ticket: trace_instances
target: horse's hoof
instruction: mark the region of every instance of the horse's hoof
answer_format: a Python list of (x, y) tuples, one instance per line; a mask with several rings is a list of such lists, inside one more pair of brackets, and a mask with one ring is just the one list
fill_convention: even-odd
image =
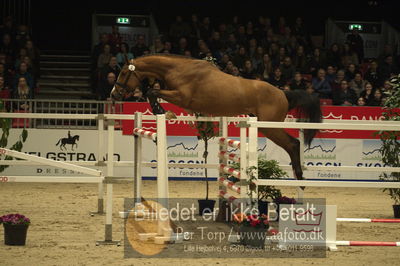
[(177, 117), (175, 113), (171, 111), (167, 111), (165, 114), (166, 119), (168, 120), (172, 119), (176, 119)]

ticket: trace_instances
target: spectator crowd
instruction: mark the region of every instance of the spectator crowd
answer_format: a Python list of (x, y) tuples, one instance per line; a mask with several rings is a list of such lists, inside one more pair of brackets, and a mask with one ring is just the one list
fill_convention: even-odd
[[(0, 97), (3, 98), (28, 99), (33, 99), (37, 85), (37, 80), (39, 77), (39, 58), (40, 54), (39, 51), (34, 44), (28, 26), (24, 25), (15, 25), (12, 17), (10, 15), (4, 19), (3, 24), (0, 25)], [(18, 108), (26, 111), (29, 105), (23, 104)]]
[[(335, 43), (328, 47), (319, 47), (313, 41), (301, 17), (296, 18), (294, 23), (288, 23), (285, 17), (280, 17), (276, 22), (265, 16), (259, 16), (256, 21), (241, 21), (237, 15), (229, 21), (222, 22), (214, 25), (210, 17), (199, 18), (194, 13), (187, 22), (181, 16), (177, 16), (174, 22), (169, 26), (169, 30), (156, 37), (150, 46), (146, 45), (145, 36), (139, 34), (132, 48), (123, 42), (117, 26), (112, 26), (112, 33), (100, 35), (100, 41), (94, 48), (92, 54), (92, 65), (94, 70), (93, 85), (99, 99), (103, 100), (107, 98), (121, 68), (127, 60), (148, 54), (157, 53), (176, 54), (200, 59), (211, 58), (221, 70), (228, 74), (245, 78), (265, 81), (283, 90), (304, 90), (321, 98), (322, 102), (329, 104), (349, 106), (356, 105), (381, 106), (386, 92), (392, 88), (388, 81), (391, 76), (399, 73), (399, 57), (394, 52), (391, 46), (386, 45), (378, 58), (364, 58), (363, 40), (358, 31), (354, 30), (348, 34), (344, 43)], [(141, 101), (145, 98), (139, 92), (134, 95), (127, 95), (127, 99)], [(142, 90), (146, 92), (146, 86), (152, 86), (148, 82)]]

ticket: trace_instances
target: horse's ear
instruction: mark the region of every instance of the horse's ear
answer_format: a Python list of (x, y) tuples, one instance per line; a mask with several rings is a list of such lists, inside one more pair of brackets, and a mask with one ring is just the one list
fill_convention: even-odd
[(125, 57), (124, 55), (125, 60), (125, 64), (129, 65), (129, 60), (126, 55)]
[(133, 64), (134, 62), (134, 60), (132, 59), (127, 62), (129, 64)]

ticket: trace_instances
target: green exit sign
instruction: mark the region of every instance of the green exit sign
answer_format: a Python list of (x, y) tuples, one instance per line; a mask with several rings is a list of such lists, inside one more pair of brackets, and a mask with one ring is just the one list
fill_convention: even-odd
[(349, 30), (351, 30), (355, 29), (359, 31), (362, 31), (362, 25), (358, 24), (349, 24)]
[(125, 17), (119, 17), (116, 19), (116, 23), (119, 24), (130, 24), (130, 19)]

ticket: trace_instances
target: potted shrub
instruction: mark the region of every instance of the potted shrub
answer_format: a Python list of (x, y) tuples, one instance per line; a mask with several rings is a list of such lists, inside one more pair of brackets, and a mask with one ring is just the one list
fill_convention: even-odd
[(8, 214), (0, 217), (0, 225), (2, 222), (4, 229), (4, 239), (5, 245), (25, 245), (26, 242), (27, 230), (30, 224), (30, 219), (20, 214)]
[(263, 248), (264, 246), (268, 228), (269, 228), (269, 224), (267, 215), (263, 214), (260, 215), (256, 214), (251, 214), (247, 215), (243, 213), (238, 213), (233, 215), (234, 222), (238, 224), (239, 228), (239, 232), (240, 240), (241, 244), (248, 246), (259, 248)]
[[(275, 160), (270, 160), (259, 158), (258, 163), (258, 179), (278, 179), (283, 177), (287, 177), (287, 173), (281, 169), (277, 161)], [(273, 186), (258, 186), (258, 197), (257, 197), (259, 213), (262, 214), (268, 214), (268, 207), (269, 203), (275, 202), (278, 198), (282, 197), (281, 190)], [(252, 181), (257, 178), (251, 173), (256, 169), (251, 167), (248, 171), (250, 178), (250, 191), (254, 191), (256, 189), (254, 185), (251, 185)]]
[[(190, 123), (192, 127), (197, 130), (197, 136), (198, 140), (203, 140), (204, 144), (204, 152), (203, 154), (204, 164), (207, 164), (208, 154), (208, 145), (210, 140), (219, 135), (219, 129), (218, 124), (213, 122), (203, 121), (195, 121)], [(199, 208), (199, 214), (203, 216), (203, 213), (210, 213), (214, 212), (215, 200), (209, 200), (209, 190), (208, 169), (206, 168), (203, 170), (205, 171), (206, 191), (206, 195), (205, 199), (198, 200)], [(198, 117), (202, 114), (194, 114)]]
[[(379, 131), (377, 133), (382, 141), (382, 145), (380, 149), (383, 164), (392, 167), (400, 167), (400, 141), (399, 139), (400, 135), (400, 131)], [(384, 111), (382, 114), (385, 120), (396, 121), (400, 121), (400, 115), (399, 111), (400, 105), (400, 74), (390, 80), (391, 86), (392, 84), (392, 89), (388, 91), (385, 91), (386, 99), (384, 103)], [(394, 201), (393, 208), (395, 218), (400, 218), (400, 189), (396, 188), (386, 188), (382, 190), (388, 193)], [(381, 175), (381, 179), (387, 181), (395, 181), (400, 182), (400, 172), (393, 172), (391, 173), (384, 173)]]

